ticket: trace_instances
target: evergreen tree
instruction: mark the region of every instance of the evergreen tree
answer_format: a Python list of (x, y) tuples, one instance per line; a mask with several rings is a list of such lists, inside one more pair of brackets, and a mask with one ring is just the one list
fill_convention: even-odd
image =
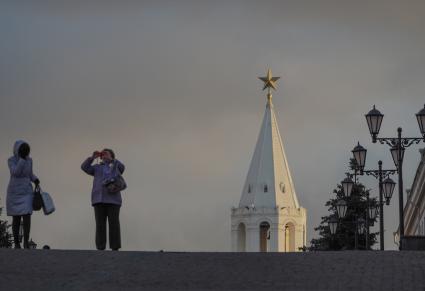
[[(7, 221), (3, 220), (0, 219), (0, 248), (11, 248), (12, 246), (12, 236), (10, 232), (10, 225)], [(0, 209), (0, 215), (2, 211), (2, 210), (1, 206)]]
[[(310, 250), (350, 250), (355, 249), (355, 233), (357, 228), (356, 221), (358, 218), (362, 218), (366, 220), (366, 212), (368, 207), (367, 196), (369, 193), (361, 183), (357, 182), (354, 186), (350, 196), (345, 196), (342, 187), (339, 183), (333, 192), (336, 197), (329, 200), (325, 204), (328, 208), (330, 214), (322, 217), (320, 225), (314, 229), (319, 232), (319, 238), (312, 239), (311, 242)], [(339, 220), (338, 226), (334, 235), (331, 234), (328, 224), (331, 218), (336, 218), (337, 216), (336, 202), (341, 199), (346, 201), (348, 206), (347, 209), (346, 216)], [(366, 249), (366, 231), (362, 234), (358, 234), (358, 249), (362, 250)], [(377, 236), (379, 232), (369, 233), (369, 246), (372, 247), (377, 241)], [(369, 207), (377, 207), (380, 205), (375, 198), (369, 198)], [(378, 218), (369, 219), (369, 226), (373, 226), (377, 219)]]

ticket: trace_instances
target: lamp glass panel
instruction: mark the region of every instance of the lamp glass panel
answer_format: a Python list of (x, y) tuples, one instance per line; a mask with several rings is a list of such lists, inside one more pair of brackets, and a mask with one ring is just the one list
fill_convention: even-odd
[(369, 210), (369, 218), (373, 220), (376, 218), (377, 214), (377, 208), (375, 207), (370, 207)]
[(416, 115), (418, 122), (419, 127), (422, 134), (425, 134), (425, 106), (424, 104), (424, 108), (416, 114)]
[(336, 220), (330, 220), (328, 224), (330, 229), (331, 234), (334, 235), (336, 232), (337, 227), (338, 223)]
[(343, 189), (344, 193), (346, 196), (350, 196), (353, 188), (354, 182), (349, 178), (347, 178), (343, 180), (341, 184), (342, 184)]
[(367, 150), (364, 148), (359, 144), (352, 150), (352, 151), (354, 158), (355, 159), (358, 166), (362, 169), (364, 168), (365, 164)]
[(391, 155), (393, 159), (395, 165), (398, 169), (399, 158), (400, 156), (401, 161), (403, 161), (404, 155), (404, 151), (405, 151), (404, 147), (401, 147), (400, 151), (397, 145), (395, 145), (390, 149)]
[(382, 122), (383, 116), (382, 114), (378, 114), (369, 112), (366, 116), (367, 121), (370, 133), (373, 135), (377, 135), (379, 133)]
[(336, 204), (337, 213), (339, 218), (344, 218), (346, 214), (347, 208), (347, 203), (343, 200), (339, 200)]
[(388, 178), (383, 181), (383, 194), (385, 198), (385, 199), (390, 200), (393, 194), (394, 189), (396, 184), (392, 179)]
[(365, 225), (364, 221), (365, 223), (364, 219), (360, 219), (362, 218), (358, 219), (357, 226), (359, 234), (363, 234), (365, 229)]

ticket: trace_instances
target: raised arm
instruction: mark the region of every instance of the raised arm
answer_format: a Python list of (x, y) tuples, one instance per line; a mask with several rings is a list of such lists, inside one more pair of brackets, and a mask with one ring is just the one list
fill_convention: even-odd
[(34, 182), (38, 181), (39, 184), (39, 180), (37, 176), (35, 174), (34, 176), (33, 169), (33, 163), (31, 158), (30, 162), (31, 160), (31, 177), (30, 177), (32, 182)]
[(19, 176), (21, 175), (26, 161), (24, 159), (20, 158), (16, 161), (16, 159), (12, 158), (11, 157), (8, 161), (9, 171), (10, 169), (10, 174), (13, 176)]
[(94, 176), (95, 172), (95, 168), (92, 164), (94, 160), (94, 157), (89, 157), (82, 163), (81, 168), (83, 171), (89, 175)]

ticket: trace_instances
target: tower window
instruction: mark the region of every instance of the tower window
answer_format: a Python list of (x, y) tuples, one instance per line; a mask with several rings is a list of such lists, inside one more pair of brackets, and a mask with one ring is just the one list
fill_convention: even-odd
[(280, 189), (282, 193), (285, 193), (285, 185), (282, 181), (280, 184)]
[(264, 193), (267, 193), (268, 191), (268, 186), (266, 185), (264, 185)]
[(250, 193), (251, 193), (251, 183), (250, 185), (249, 183), (247, 192)]

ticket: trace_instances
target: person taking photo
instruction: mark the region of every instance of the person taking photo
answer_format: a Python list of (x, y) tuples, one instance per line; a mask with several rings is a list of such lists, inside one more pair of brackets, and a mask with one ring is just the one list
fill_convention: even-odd
[[(94, 208), (96, 227), (96, 233), (95, 237), (96, 247), (99, 250), (105, 250), (106, 246), (106, 221), (108, 221), (109, 229), (109, 245), (112, 250), (119, 250), (121, 247), (120, 224), (119, 219), (120, 208), (122, 203), (121, 191), (126, 188), (125, 183), (121, 176), (124, 172), (125, 166), (115, 158), (114, 152), (110, 149), (105, 149), (101, 151), (96, 151), (82, 163), (81, 168), (85, 173), (94, 177), (91, 198), (91, 203)], [(94, 161), (98, 158), (102, 159), (100, 163), (94, 164)]]

